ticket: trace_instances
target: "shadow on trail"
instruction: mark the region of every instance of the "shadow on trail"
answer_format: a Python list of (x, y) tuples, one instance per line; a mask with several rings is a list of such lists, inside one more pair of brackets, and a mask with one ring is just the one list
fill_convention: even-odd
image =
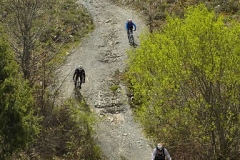
[(81, 94), (80, 89), (76, 88), (74, 90), (74, 96), (77, 101), (82, 101), (83, 100), (83, 96)]
[(74, 90), (74, 98), (79, 106), (83, 106), (81, 108), (85, 109), (83, 110), (89, 112), (90, 112), (90, 108), (87, 104), (86, 101), (82, 95), (80, 91), (80, 89), (76, 88)]

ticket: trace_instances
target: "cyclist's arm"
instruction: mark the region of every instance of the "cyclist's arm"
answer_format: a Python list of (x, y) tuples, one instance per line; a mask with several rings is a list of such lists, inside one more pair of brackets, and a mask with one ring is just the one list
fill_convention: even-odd
[(153, 151), (152, 155), (152, 159), (150, 160), (154, 160), (156, 153), (156, 147)]
[(128, 24), (127, 22), (125, 28), (126, 26), (126, 30), (128, 30)]
[(76, 70), (75, 69), (73, 76), (73, 81), (76, 74)]
[(83, 73), (82, 74), (84, 78), (85, 76), (85, 71), (83, 69)]
[(136, 31), (136, 24), (134, 23), (132, 23), (135, 28)]
[(168, 160), (171, 160), (170, 154), (169, 153), (165, 147), (164, 149), (164, 153)]

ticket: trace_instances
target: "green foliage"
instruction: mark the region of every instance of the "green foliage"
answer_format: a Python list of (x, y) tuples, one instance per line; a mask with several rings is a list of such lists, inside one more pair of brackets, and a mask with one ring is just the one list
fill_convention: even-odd
[(203, 4), (196, 7), (188, 7), (183, 19), (172, 17), (167, 17), (167, 23), (161, 32), (150, 35), (141, 36), (141, 47), (129, 53), (130, 58), (128, 75), (134, 94), (134, 99), (140, 103), (136, 110), (139, 117), (146, 129), (147, 133), (159, 140), (160, 139), (173, 147), (169, 147), (173, 152), (173, 157), (180, 159), (204, 159), (205, 156), (209, 159), (224, 159), (231, 158), (236, 159), (239, 153), (239, 127), (240, 123), (239, 114), (240, 80), (240, 57), (239, 53), (240, 49), (239, 42), (240, 25), (236, 22), (228, 22), (228, 26), (224, 24), (222, 18), (216, 16), (213, 12), (209, 12)]
[(32, 93), (27, 83), (26, 83), (18, 72), (18, 65), (14, 60), (14, 56), (9, 47), (6, 41), (0, 38), (0, 159), (5, 159), (12, 155), (15, 151), (23, 149), (32, 141), (34, 136), (39, 132), (38, 118), (35, 117), (33, 111), (34, 104), (34, 100), (31, 94)]
[(113, 85), (110, 87), (110, 91), (111, 89), (114, 93), (119, 89), (119, 85)]

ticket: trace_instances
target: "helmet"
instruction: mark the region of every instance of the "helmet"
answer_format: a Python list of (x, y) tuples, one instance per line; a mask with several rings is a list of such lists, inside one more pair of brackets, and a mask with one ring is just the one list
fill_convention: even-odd
[(128, 22), (132, 22), (132, 19), (128, 19)]
[(81, 69), (83, 68), (82, 65), (79, 65), (78, 68)]

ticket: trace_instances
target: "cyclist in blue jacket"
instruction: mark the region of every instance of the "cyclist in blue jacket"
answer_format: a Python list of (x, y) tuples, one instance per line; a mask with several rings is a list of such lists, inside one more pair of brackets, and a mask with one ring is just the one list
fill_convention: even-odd
[(127, 35), (129, 36), (131, 30), (131, 33), (133, 31), (133, 27), (134, 27), (134, 31), (136, 31), (136, 26), (134, 22), (133, 23), (131, 19), (129, 19), (126, 24)]

